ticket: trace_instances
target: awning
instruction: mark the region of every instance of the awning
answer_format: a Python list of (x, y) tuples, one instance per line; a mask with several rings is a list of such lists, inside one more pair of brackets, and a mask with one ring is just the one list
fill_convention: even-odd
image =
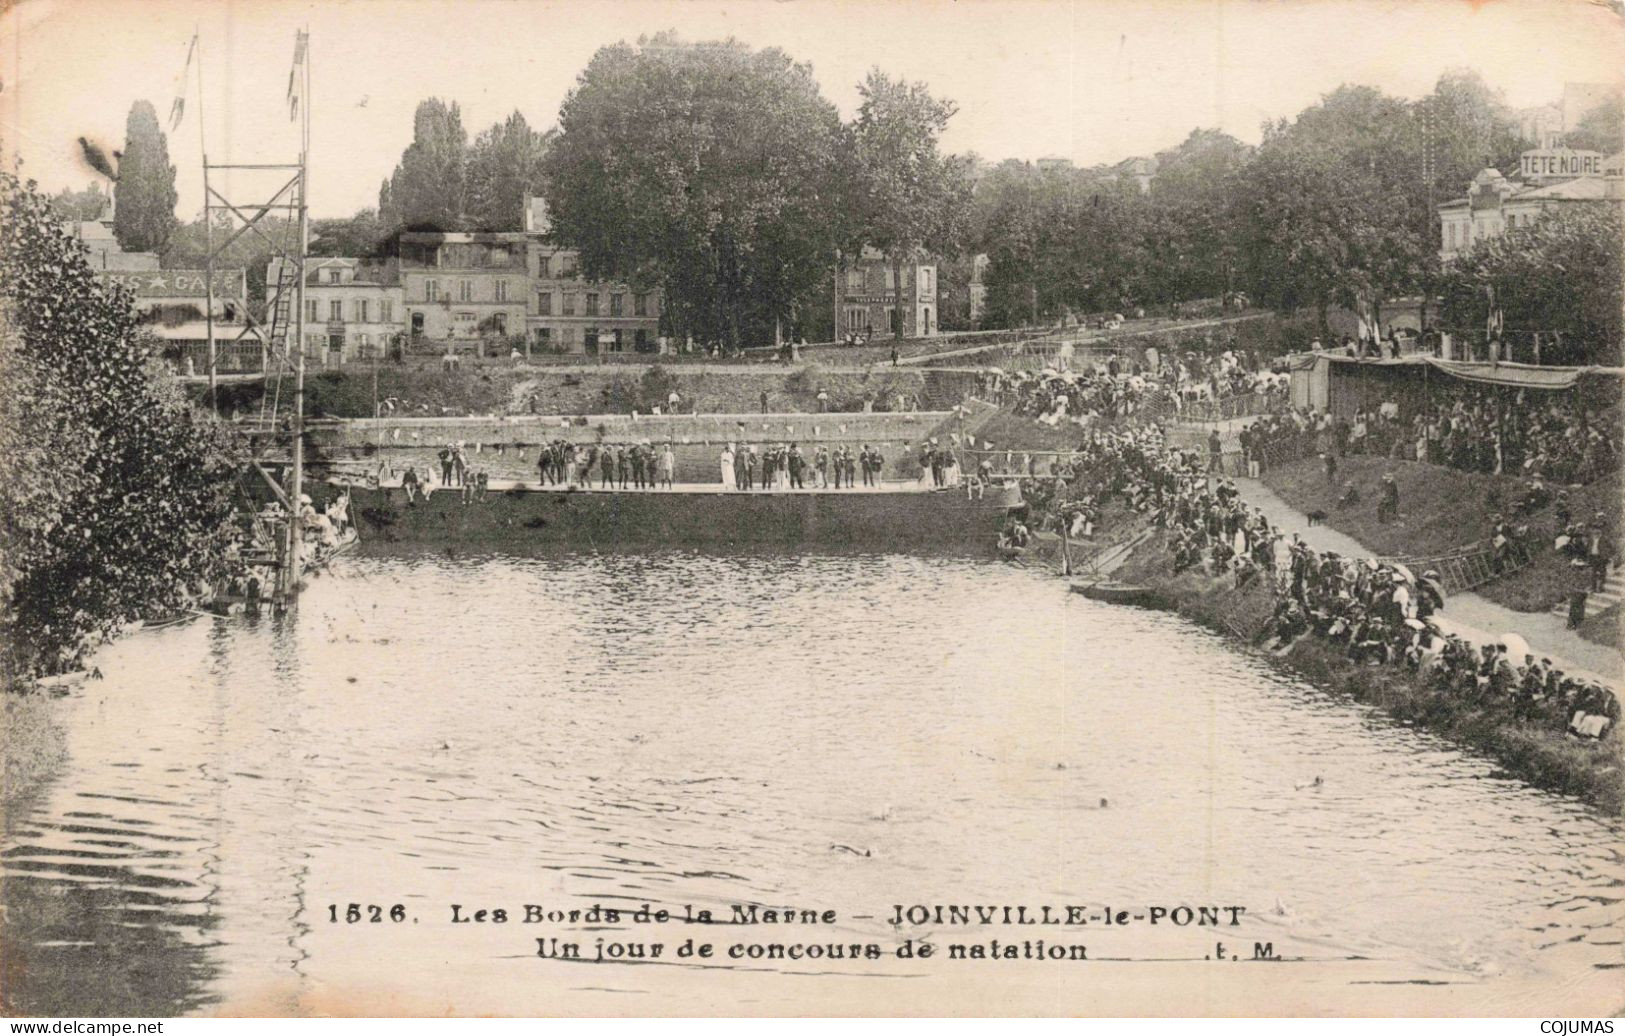
[(1550, 390), (1571, 389), (1584, 377), (1625, 378), (1625, 369), (1599, 366), (1572, 367), (1540, 366), (1511, 362), (1465, 361), (1445, 360), (1429, 356), (1414, 355), (1395, 358), (1362, 360), (1354, 357), (1328, 356), (1330, 361), (1340, 366), (1349, 365), (1386, 367), (1427, 365), (1443, 374), (1477, 383), (1519, 388)]

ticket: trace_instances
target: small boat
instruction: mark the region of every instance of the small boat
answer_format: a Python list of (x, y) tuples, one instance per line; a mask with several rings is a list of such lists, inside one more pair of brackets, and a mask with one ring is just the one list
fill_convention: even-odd
[(1089, 583), (1072, 583), (1071, 591), (1092, 599), (1109, 603), (1152, 608), (1159, 606), (1155, 591), (1148, 587), (1134, 584), (1126, 584), (1108, 580)]

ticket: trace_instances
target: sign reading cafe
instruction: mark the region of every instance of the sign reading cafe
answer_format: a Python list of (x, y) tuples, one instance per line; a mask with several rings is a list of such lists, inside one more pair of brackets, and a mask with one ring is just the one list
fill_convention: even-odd
[[(140, 271), (102, 271), (97, 274), (103, 284), (124, 286), (139, 298), (205, 298), (208, 293), (207, 270), (194, 270), (173, 269)], [(241, 268), (214, 271), (214, 294), (218, 299), (240, 299), (246, 295), (245, 272)]]

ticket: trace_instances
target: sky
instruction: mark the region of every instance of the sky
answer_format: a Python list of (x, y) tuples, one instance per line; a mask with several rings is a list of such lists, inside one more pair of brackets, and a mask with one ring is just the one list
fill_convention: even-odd
[[(826, 96), (848, 117), (858, 104), (857, 85), (871, 67), (924, 83), (959, 106), (942, 143), (952, 152), (974, 151), (990, 161), (1060, 155), (1086, 166), (1170, 148), (1196, 127), (1215, 127), (1255, 144), (1264, 121), (1291, 116), (1344, 82), (1368, 84), (1409, 99), (1426, 93), (1447, 68), (1473, 67), (1516, 108), (1559, 100), (1565, 82), (1619, 82), (1625, 75), (1625, 28), (1615, 6), (1570, 0), (812, 0), (212, 0), (20, 0), (0, 17), (0, 147), (45, 189), (84, 188), (96, 175), (79, 159), (78, 136), (121, 148), (129, 104), (147, 98), (166, 119), (194, 29), (200, 34), (203, 113), (195, 71), (187, 84), (187, 115), (168, 140), (184, 217), (202, 211), (201, 145), (214, 163), (291, 162), (299, 143), (284, 102), (295, 29), (309, 27), (312, 59), (310, 206), (314, 217), (343, 216), (370, 205), (410, 139), (413, 109), (426, 96), (458, 101), (470, 137), (517, 108), (538, 129), (555, 124), (559, 106), (597, 47), (669, 29), (695, 40), (733, 37), (757, 47), (776, 46), (810, 65)], [(238, 174), (226, 193), (255, 192), (268, 174)]]

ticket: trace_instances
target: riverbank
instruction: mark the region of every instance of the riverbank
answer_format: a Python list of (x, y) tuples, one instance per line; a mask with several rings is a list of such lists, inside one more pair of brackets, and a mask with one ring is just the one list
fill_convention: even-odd
[[(1589, 521), (1594, 513), (1617, 509), (1622, 487), (1618, 474), (1582, 487), (1551, 487), (1552, 498), (1535, 510), (1521, 511), (1517, 505), (1528, 491), (1528, 481), (1519, 477), (1468, 472), (1440, 465), (1370, 456), (1351, 456), (1341, 460), (1335, 481), (1328, 484), (1320, 460), (1309, 458), (1266, 470), (1261, 481), (1298, 512), (1322, 511), (1325, 524), (1354, 538), (1376, 556), (1424, 557), (1445, 555), (1491, 539), (1496, 516), (1504, 515), (1513, 525), (1528, 525), (1534, 558), (1522, 569), (1477, 587), (1476, 593), (1518, 612), (1547, 612), (1565, 599), (1573, 580), (1566, 558), (1551, 548), (1560, 531), (1556, 490), (1566, 488), (1569, 495), (1568, 512), (1574, 520)], [(1391, 522), (1379, 522), (1375, 513), (1383, 477), (1392, 474), (1400, 492), (1399, 515)], [(1341, 509), (1336, 502), (1347, 482), (1360, 492), (1362, 503)]]
[[(1400, 668), (1355, 666), (1333, 645), (1307, 636), (1269, 658), (1319, 687), (1381, 708), (1400, 721), (1427, 730), (1495, 760), (1511, 774), (1539, 787), (1570, 795), (1617, 816), (1625, 802), (1618, 724), (1602, 741), (1585, 741), (1455, 696)], [(1158, 606), (1256, 648), (1274, 604), (1267, 592), (1237, 593), (1231, 576), (1215, 577), (1191, 570), (1175, 577), (1165, 535), (1158, 531), (1124, 554), (1111, 556), (1092, 578), (1111, 576), (1119, 581), (1149, 587)], [(1599, 678), (1617, 687), (1620, 679), (1618, 653), (1557, 629), (1549, 614), (1517, 614), (1472, 594), (1452, 595), (1439, 619), (1443, 628), (1475, 644), (1494, 640), (1501, 631), (1524, 633), (1538, 653), (1551, 657), (1558, 668), (1578, 676)], [(1313, 527), (1260, 483), (1240, 479), (1236, 485), (1249, 505), (1260, 506), (1259, 496), (1269, 497), (1263, 509), (1275, 527), (1304, 536), (1317, 549), (1336, 549), (1350, 558), (1370, 553), (1349, 538), (1318, 525)], [(997, 422), (998, 447), (1017, 451), (1061, 446), (1044, 426), (1007, 415)], [(1058, 569), (1052, 544), (1037, 544), (1023, 562)], [(1115, 514), (1101, 522), (1103, 539), (1122, 527), (1123, 516)], [(1333, 548), (1317, 542), (1329, 535), (1345, 540)]]
[[(430, 417), (478, 415), (652, 413), (654, 408), (669, 409), (671, 392), (679, 394), (678, 411), (712, 414), (842, 411), (897, 411), (899, 395), (907, 408), (919, 408), (927, 394), (927, 376), (918, 370), (879, 366), (869, 369), (766, 365), (703, 366), (695, 364), (595, 367), (557, 367), (523, 362), (473, 364), (450, 371), (418, 359), (402, 363), (354, 364), (343, 369), (321, 371), (307, 376), (307, 413), (314, 417), (371, 418), (376, 404), (383, 405), (385, 416)], [(263, 384), (234, 386), (223, 394), (231, 406), (252, 410), (258, 407)]]
[[(1625, 788), (1620, 767), (1621, 743), (1618, 725), (1602, 740), (1581, 740), (1455, 696), (1399, 667), (1354, 665), (1331, 643), (1306, 635), (1283, 652), (1268, 652), (1268, 658), (1323, 689), (1381, 708), (1402, 723), (1421, 727), (1496, 760), (1510, 774), (1542, 788), (1576, 797), (1612, 815), (1619, 815), (1625, 802)], [(1114, 579), (1152, 588), (1160, 606), (1256, 648), (1261, 642), (1269, 611), (1268, 594), (1235, 591), (1232, 577), (1214, 577), (1192, 571), (1172, 576), (1172, 556), (1160, 531), (1139, 545), (1114, 569)]]

